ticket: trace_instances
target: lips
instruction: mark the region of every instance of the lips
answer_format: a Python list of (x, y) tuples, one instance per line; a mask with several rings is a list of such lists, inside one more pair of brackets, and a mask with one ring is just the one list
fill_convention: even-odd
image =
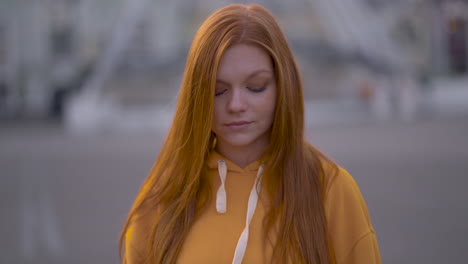
[(248, 127), (254, 122), (244, 121), (235, 121), (237, 122), (232, 122), (225, 125), (231, 129), (236, 130), (240, 130)]
[(233, 126), (238, 125), (242, 125), (249, 124), (252, 122), (244, 121), (238, 121), (236, 122), (229, 123), (226, 125), (231, 126), (231, 125)]

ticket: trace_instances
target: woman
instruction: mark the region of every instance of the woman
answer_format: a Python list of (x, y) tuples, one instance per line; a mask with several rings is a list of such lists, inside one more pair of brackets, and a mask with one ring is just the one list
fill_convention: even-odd
[(285, 37), (273, 16), (263, 6), (253, 5), (230, 5), (215, 12), (201, 26), (195, 37), (190, 50), (173, 123), (154, 166), (139, 193), (127, 219), (120, 239), (124, 263), (380, 263), (380, 257), (375, 234), (369, 218), (366, 205), (355, 182), (347, 172), (336, 165), (307, 142), (304, 136), (304, 118), (302, 87), (298, 69)]

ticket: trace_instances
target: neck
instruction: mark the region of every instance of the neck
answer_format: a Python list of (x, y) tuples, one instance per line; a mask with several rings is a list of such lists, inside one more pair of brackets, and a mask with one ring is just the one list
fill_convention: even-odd
[(248, 147), (240, 146), (241, 147), (235, 146), (226, 145), (218, 142), (216, 146), (216, 151), (236, 164), (240, 167), (244, 168), (248, 165), (258, 160), (263, 156), (266, 149), (268, 145), (264, 144), (257, 146), (246, 146)]

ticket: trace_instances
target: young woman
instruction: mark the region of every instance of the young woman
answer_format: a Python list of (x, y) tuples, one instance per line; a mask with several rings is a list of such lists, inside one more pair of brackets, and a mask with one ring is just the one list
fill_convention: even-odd
[(285, 37), (273, 16), (263, 6), (253, 5), (230, 5), (215, 12), (201, 26), (194, 39), (190, 49), (173, 122), (159, 155), (130, 212), (121, 236), (122, 263), (322, 263), (381, 263), (376, 237), (364, 200), (353, 178), (307, 142), (304, 136), (304, 117), (302, 87), (298, 69)]

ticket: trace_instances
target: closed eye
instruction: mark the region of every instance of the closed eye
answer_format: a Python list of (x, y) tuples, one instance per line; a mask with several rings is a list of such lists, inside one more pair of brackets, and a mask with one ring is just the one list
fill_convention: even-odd
[(228, 90), (226, 89), (219, 89), (221, 90), (216, 90), (215, 92), (215, 96), (218, 96), (223, 94)]
[(262, 86), (264, 87), (246, 87), (251, 91), (257, 93), (263, 92), (266, 88), (266, 86)]

